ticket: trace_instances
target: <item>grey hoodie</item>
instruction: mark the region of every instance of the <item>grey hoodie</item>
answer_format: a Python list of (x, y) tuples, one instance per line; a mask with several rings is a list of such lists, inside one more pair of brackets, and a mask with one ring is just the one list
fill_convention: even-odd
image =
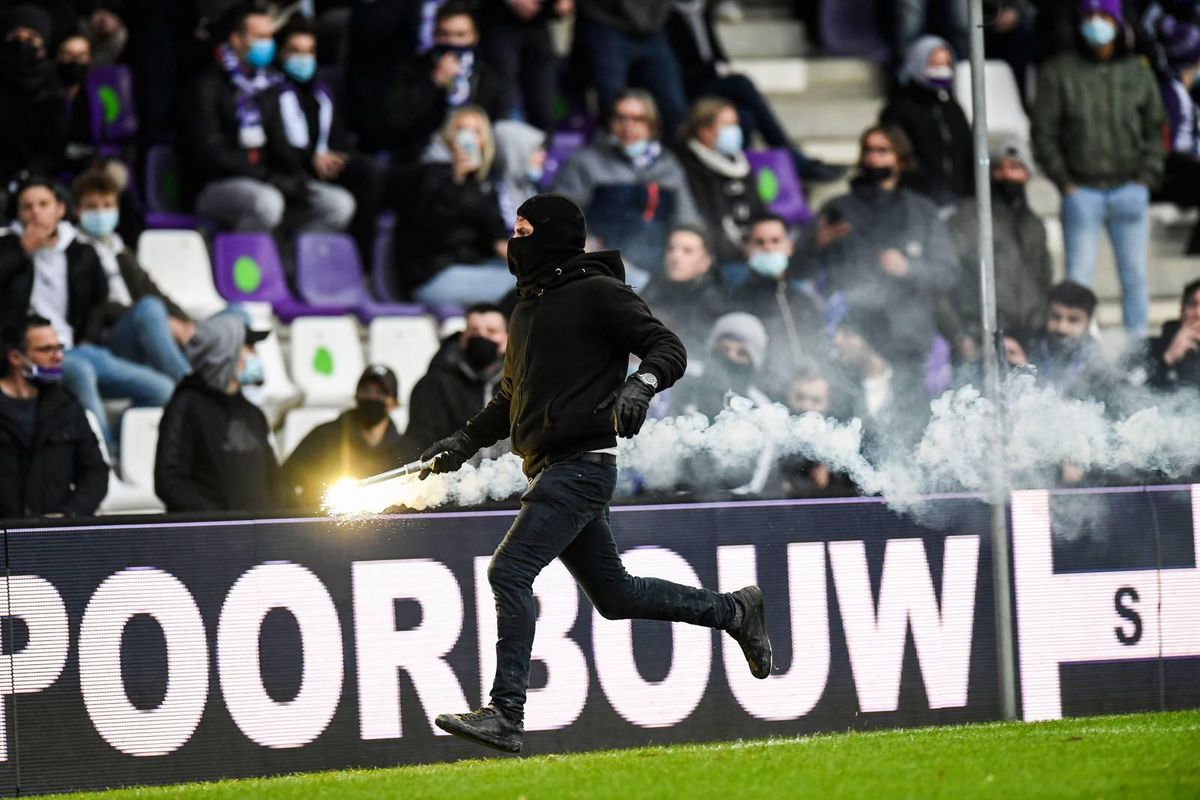
[(546, 145), (546, 134), (539, 129), (518, 120), (501, 120), (494, 125), (497, 156), (497, 171), (500, 194), (502, 216), (508, 225), (515, 224), (516, 209), (527, 199), (539, 192), (537, 184), (529, 179), (527, 172), (530, 159), (534, 152)]
[(245, 322), (234, 314), (220, 314), (200, 323), (186, 347), (186, 355), (194, 370), (209, 387), (224, 393), (230, 382), (235, 377), (236, 367), (246, 336)]

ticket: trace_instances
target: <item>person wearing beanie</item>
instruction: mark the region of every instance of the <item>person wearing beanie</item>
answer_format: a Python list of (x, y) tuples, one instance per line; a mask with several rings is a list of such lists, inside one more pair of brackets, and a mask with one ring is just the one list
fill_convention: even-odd
[[(523, 718), (537, 610), (531, 584), (544, 567), (557, 557), (569, 569), (603, 617), (671, 620), (726, 630), (740, 643), (755, 677), (767, 678), (772, 664), (761, 590), (752, 586), (727, 595), (629, 574), (622, 565), (609, 524), (608, 508), (617, 480), (617, 438), (632, 438), (642, 428), (653, 394), (674, 384), (683, 374), (688, 358), (681, 342), (625, 283), (623, 263), (619, 251), (584, 253), (587, 228), (582, 209), (566, 196), (544, 193), (522, 203), (507, 251), (508, 266), (516, 277), (520, 298), (512, 312), (501, 385), (487, 406), (450, 437), (436, 442), (421, 455), (430, 464), (420, 475), (455, 472), (478, 450), (509, 436), (530, 481), (517, 517), (492, 558), (488, 573), (497, 608), (497, 667), (489, 704), (473, 712), (442, 714), (434, 721), (441, 730), (502, 751), (519, 752), (523, 738)], [(637, 370), (626, 378), (631, 353), (641, 359)]]
[[(1175, 17), (1165, 16), (1159, 22), (1157, 33), (1167, 62), (1167, 71), (1160, 77), (1159, 86), (1169, 126), (1169, 136), (1163, 183), (1153, 198), (1185, 207), (1200, 207), (1200, 111), (1192, 94), (1200, 77), (1200, 25), (1181, 21)], [(1187, 255), (1200, 254), (1200, 221), (1193, 228), (1185, 249)]]
[(746, 398), (759, 405), (765, 405), (771, 402), (766, 393), (757, 385), (768, 363), (770, 337), (761, 320), (749, 312), (732, 312), (718, 318), (709, 332), (700, 362), (690, 364), (687, 376), (670, 395), (672, 415), (700, 413), (712, 419), (725, 408), (730, 394)]
[(219, 314), (199, 324), (184, 350), (194, 371), (182, 380), (162, 412), (154, 470), (155, 492), (169, 512), (209, 513), (226, 511), (263, 512), (279, 508), (279, 469), (269, 439), (270, 428), (261, 410), (242, 395), (242, 387), (263, 383), (262, 363), (253, 346), (269, 333), (248, 330), (240, 314)]
[[(1043, 222), (1029, 206), (1026, 196), (1026, 186), (1033, 172), (1033, 162), (1023, 141), (1009, 136), (997, 143), (990, 153), (996, 299), (999, 327), (1005, 331), (1040, 330), (1044, 324), (1045, 298), (1052, 284), (1053, 266)], [(943, 334), (954, 347), (960, 361), (973, 361), (977, 358), (982, 335), (981, 324), (977, 220), (978, 206), (973, 198), (963, 201), (947, 221), (947, 227), (955, 244), (961, 269), (957, 289), (939, 315)]]
[(1040, 167), (1061, 192), (1067, 278), (1090, 287), (1093, 280), (1101, 230), (1107, 228), (1115, 253), (1121, 282), (1124, 326), (1131, 337), (1143, 337), (1148, 323), (1149, 295), (1146, 279), (1149, 235), (1148, 209), (1150, 193), (1162, 180), (1164, 160), (1163, 135), (1164, 113), (1153, 71), (1128, 48), (1121, 0), (1082, 0), (1078, 7), (1077, 48), (1046, 63), (1039, 72), (1036, 99), (1031, 116), (1034, 151)]

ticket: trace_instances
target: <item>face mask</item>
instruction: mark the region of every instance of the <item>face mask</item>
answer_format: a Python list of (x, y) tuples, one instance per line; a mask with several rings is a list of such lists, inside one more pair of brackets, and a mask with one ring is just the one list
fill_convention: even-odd
[(447, 54), (452, 54), (457, 56), (460, 60), (465, 56), (474, 51), (474, 46), (468, 46), (436, 45), (429, 50), (432, 56), (435, 61)]
[(283, 65), (283, 71), (294, 80), (300, 83), (306, 83), (311, 80), (316, 71), (317, 64), (315, 56), (303, 54), (294, 54), (286, 58)]
[(276, 47), (274, 39), (265, 38), (263, 39), (256, 39), (252, 41), (245, 57), (246, 63), (257, 69), (263, 69), (270, 65), (275, 58)]
[(540, 184), (544, 176), (544, 167), (529, 165), (526, 170), (525, 176), (528, 181), (534, 184)]
[(21, 372), (25, 379), (36, 386), (43, 387), (57, 385), (62, 379), (63, 371), (61, 366), (39, 366), (22, 356), (23, 365)]
[(363, 428), (372, 428), (382, 421), (387, 417), (387, 407), (384, 401), (376, 399), (358, 398), (353, 412), (354, 417)]
[(1009, 181), (992, 181), (992, 188), (996, 195), (1008, 205), (1016, 205), (1025, 198), (1025, 184)]
[(473, 336), (467, 339), (463, 349), (463, 355), (465, 363), (477, 372), (494, 364), (499, 356), (499, 347), (496, 342), (480, 336)]
[(80, 226), (88, 235), (98, 239), (103, 239), (111, 235), (116, 228), (119, 221), (119, 209), (96, 209), (81, 211), (80, 216)]
[(245, 356), (243, 367), (236, 375), (236, 379), (241, 386), (261, 385), (264, 380), (262, 362), (260, 358), (257, 354), (250, 353)]
[(645, 155), (649, 148), (650, 142), (648, 139), (638, 139), (631, 143), (622, 145), (625, 155), (631, 159), (635, 159)]
[(742, 151), (744, 143), (742, 130), (739, 126), (730, 124), (722, 126), (718, 129), (714, 149), (727, 156), (735, 156)]
[(762, 277), (777, 280), (783, 276), (787, 269), (789, 260), (787, 254), (780, 252), (771, 252), (759, 250), (751, 254), (748, 260), (749, 270)]
[(73, 62), (60, 62), (56, 64), (56, 69), (60, 83), (65, 88), (70, 88), (80, 85), (86, 80), (90, 67), (88, 64), (77, 63)]
[(47, 80), (52, 80), (53, 66), (37, 50), (31, 42), (15, 39), (0, 45), (0, 80), (7, 83), (22, 93), (28, 94), (45, 88)]
[(1086, 42), (1093, 47), (1101, 47), (1112, 43), (1116, 37), (1116, 25), (1111, 21), (1101, 17), (1091, 17), (1083, 22), (1080, 27), (1081, 34)]
[(953, 82), (954, 72), (952, 66), (942, 65), (929, 67), (925, 70), (925, 76), (930, 85), (938, 89), (949, 90)]
[(859, 177), (868, 184), (875, 185), (881, 184), (893, 176), (894, 170), (889, 167), (879, 167), (859, 166)]
[(455, 144), (471, 164), (479, 164), (481, 159), (479, 136), (469, 129), (459, 129), (455, 134)]

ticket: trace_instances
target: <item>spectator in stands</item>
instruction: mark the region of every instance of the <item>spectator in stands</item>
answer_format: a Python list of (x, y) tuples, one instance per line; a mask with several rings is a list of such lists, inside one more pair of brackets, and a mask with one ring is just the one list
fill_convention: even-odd
[(129, 37), (129, 32), (122, 17), (117, 13), (117, 9), (124, 5), (122, 0), (108, 0), (97, 4), (81, 27), (92, 45), (94, 63), (108, 65), (117, 63), (124, 51)]
[(92, 62), (91, 44), (83, 35), (71, 35), (58, 44), (56, 66), (58, 79), (66, 105), (67, 125), (67, 142), (60, 166), (71, 172), (78, 172), (86, 168), (95, 157), (96, 149), (92, 141), (90, 104), (86, 89), (86, 82)]
[(1193, 280), (1183, 288), (1180, 319), (1164, 323), (1161, 335), (1150, 340), (1151, 373), (1150, 382), (1159, 388), (1188, 387), (1200, 390), (1200, 280)]
[(689, 363), (688, 373), (671, 391), (672, 414), (701, 413), (712, 419), (726, 406), (727, 395), (731, 393), (763, 405), (772, 402), (761, 386), (767, 366), (770, 340), (766, 329), (758, 317), (744, 312), (732, 312), (719, 317), (711, 328), (702, 351), (696, 354), (696, 364)]
[(458, 430), (490, 401), (501, 379), (507, 343), (507, 319), (498, 306), (490, 304), (478, 304), (466, 309), (466, 329), (460, 334), (447, 338), (429, 366), (429, 370), (416, 384), (411, 395), (408, 435), (422, 449)]
[(107, 492), (108, 470), (94, 434), (78, 401), (61, 385), (63, 349), (53, 326), (42, 316), (25, 316), (5, 322), (0, 338), (5, 360), (0, 365), (0, 518), (84, 516), (93, 514)]
[[(843, 496), (856, 493), (854, 484), (845, 473), (831, 470), (827, 464), (799, 456), (782, 457), (778, 464), (779, 492), (788, 497)], [(830, 380), (819, 371), (811, 367), (797, 372), (788, 385), (784, 399), (789, 411), (794, 415), (815, 414), (825, 417), (832, 416), (833, 404)]]
[(558, 59), (553, 47), (550, 26), (551, 20), (572, 14), (575, 0), (507, 0), (503, 2), (483, 3), (480, 10), (482, 31), (481, 42), (483, 55), (497, 69), (505, 86), (520, 89), (521, 106), (526, 120), (547, 135), (553, 131), (555, 116), (554, 104), (558, 94), (557, 79)]
[(762, 320), (775, 347), (769, 353), (768, 373), (775, 383), (769, 387), (773, 390), (782, 389), (782, 383), (805, 361), (807, 342), (817, 331), (820, 323), (820, 310), (809, 287), (795, 282), (794, 258), (796, 247), (784, 219), (772, 213), (765, 213), (750, 222), (748, 238), (745, 251), (748, 276), (742, 284), (731, 291), (728, 303), (731, 308), (749, 313)]
[(686, 130), (686, 137), (678, 156), (687, 177), (689, 189), (707, 230), (711, 231), (717, 260), (723, 264), (742, 259), (748, 225), (751, 219), (761, 215), (766, 210), (758, 195), (750, 165), (744, 153), (744, 140), (735, 106), (720, 98), (702, 98), (694, 104)]
[(383, 107), (375, 112), (385, 115), (389, 122), (389, 144), (396, 158), (402, 161), (415, 161), (444, 124), (449, 113), (468, 104), (482, 108), (490, 119), (500, 119), (508, 115), (509, 107), (508, 88), (502, 75), (484, 63), (478, 50), (479, 34), (470, 6), (465, 0), (447, 0), (437, 10), (433, 46), (428, 52), (409, 60), (398, 68), (390, 93)]
[[(1051, 287), (1053, 266), (1043, 222), (1029, 207), (1025, 189), (1031, 175), (1032, 161), (1024, 144), (1017, 139), (1008, 139), (994, 147), (990, 157), (996, 299), (999, 328), (1006, 331), (1029, 331), (1042, 329), (1044, 325), (1045, 299)], [(977, 219), (978, 209), (974, 199), (965, 199), (946, 223), (957, 249), (960, 276), (949, 314), (944, 316), (947, 336), (962, 359), (974, 360), (980, 343), (981, 325)]]
[(355, 211), (354, 197), (342, 187), (314, 179), (293, 160), (285, 133), (271, 124), (271, 116), (263, 113), (264, 96), (281, 82), (283, 77), (270, 69), (276, 49), (271, 18), (264, 5), (238, 5), (230, 14), (229, 35), (217, 51), (217, 61), (193, 83), (182, 106), (182, 166), (192, 172), (193, 181), (201, 187), (194, 203), (197, 214), (217, 220), (224, 227), (248, 231), (275, 231), (287, 220), (287, 228), (295, 230), (342, 230), (350, 223)]
[(714, 261), (703, 229), (693, 226), (681, 226), (672, 230), (668, 239), (663, 272), (652, 279), (641, 295), (656, 316), (678, 335), (689, 352), (700, 352), (712, 326), (712, 321), (727, 311), (727, 303), (719, 288), (712, 268)]
[(1200, 24), (1200, 5), (1194, 0), (1150, 0), (1138, 4), (1143, 9), (1136, 25), (1135, 31), (1138, 48), (1147, 58), (1160, 82), (1169, 77), (1173, 70), (1166, 51), (1166, 40), (1173, 37), (1172, 28), (1181, 23), (1185, 25)]
[(881, 112), (879, 124), (894, 126), (904, 131), (912, 145), (916, 163), (915, 177), (919, 182), (908, 184), (931, 197), (938, 205), (953, 205), (960, 199), (974, 193), (974, 165), (972, 132), (963, 111), (953, 93), (954, 58), (947, 41), (935, 36), (924, 36), (917, 40), (908, 51), (899, 79), (900, 87), (895, 96)]
[(282, 467), (281, 474), (286, 504), (320, 513), (325, 489), (341, 478), (359, 479), (377, 474), (417, 458), (421, 449), (411, 438), (398, 431), (390, 415), (398, 406), (398, 381), (393, 371), (383, 365), (371, 365), (364, 371), (356, 386), (354, 407), (342, 413), (337, 419), (317, 427), (304, 438)]
[[(54, 174), (59, 165), (66, 144), (66, 121), (60, 89), (53, 63), (49, 60), (47, 49), (51, 31), (51, 17), (45, 10), (29, 2), (8, 9), (0, 17), (0, 93), (0, 184), (5, 186), (23, 174)], [(15, 216), (16, 208), (8, 208), (4, 216), (8, 220)]]
[(1048, 296), (1046, 323), (1043, 336), (1035, 345), (1030, 356), (1037, 369), (1039, 382), (1051, 387), (1064, 396), (1080, 399), (1106, 399), (1111, 396), (1115, 381), (1115, 375), (1103, 355), (1097, 340), (1090, 335), (1089, 330), (1097, 302), (1096, 296), (1088, 287), (1067, 280), (1053, 287)]
[(163, 373), (120, 357), (103, 345), (105, 310), (110, 284), (95, 249), (80, 239), (74, 226), (64, 220), (66, 205), (49, 182), (33, 178), (18, 193), (18, 218), (9, 235), (0, 237), (0, 322), (13, 322), (32, 312), (50, 320), (67, 351), (64, 362), (64, 383), (98, 419), (112, 453), (117, 444), (109, 428), (102, 398), (130, 398), (135, 406), (161, 406), (169, 399), (175, 382)]
[(383, 189), (382, 175), (372, 160), (355, 152), (345, 127), (342, 107), (331, 88), (316, 77), (317, 61), (317, 39), (313, 28), (301, 18), (294, 19), (276, 35), (284, 80), (264, 98), (264, 113), (276, 117), (267, 128), (283, 131), (294, 163), (288, 172), (307, 173), (308, 181), (315, 181), (328, 188), (340, 187), (353, 194), (355, 211), (350, 227), (358, 246), (363, 264), (370, 262)]
[[(897, 396), (905, 396), (904, 388), (898, 385), (896, 370), (883, 353), (888, 348), (881, 338), (881, 330), (870, 318), (870, 314), (851, 308), (835, 324), (833, 339), (833, 370), (831, 374), (839, 394), (847, 398), (854, 416), (872, 424), (872, 429), (887, 428), (878, 421), (889, 419), (897, 404)], [(924, 404), (913, 404), (913, 408), (919, 410)]]
[(863, 312), (859, 319), (880, 329), (867, 337), (883, 349), (883, 356), (909, 379), (919, 373), (931, 347), (940, 296), (953, 291), (959, 271), (955, 247), (931, 200), (901, 186), (903, 176), (911, 167), (911, 146), (902, 130), (891, 126), (873, 126), (861, 136), (858, 175), (851, 181), (851, 192), (826, 202), (806, 241), (805, 260), (810, 268), (815, 265), (829, 293), (837, 297), (836, 303)]
[(494, 125), (497, 165), (499, 176), (498, 191), (503, 221), (509, 226), (515, 225), (517, 208), (527, 199), (538, 193), (543, 178), (547, 155), (546, 146), (546, 134), (537, 128), (517, 120), (501, 120)]
[(687, 104), (681, 69), (664, 29), (672, 9), (672, 0), (577, 0), (573, 53), (581, 62), (587, 84), (595, 89), (600, 108), (609, 109), (615, 106), (629, 87), (634, 76), (653, 98), (662, 120), (661, 133), (665, 140), (673, 142), (687, 113)]
[[(984, 26), (985, 40), (985, 52), (988, 59), (999, 59), (1005, 61), (1012, 70), (1023, 105), (1029, 96), (1029, 69), (1036, 53), (1036, 21), (1038, 13), (1035, 0), (983, 0), (983, 18), (989, 22)], [(958, 55), (962, 58), (968, 57), (970, 51), (959, 51)]]
[(126, 247), (122, 238), (116, 231), (120, 216), (117, 183), (106, 170), (98, 168), (81, 174), (73, 184), (73, 193), (82, 231), (81, 240), (95, 249), (107, 280), (108, 299), (103, 308), (103, 342), (116, 356), (151, 367), (176, 382), (191, 370), (182, 349), (194, 333), (195, 326), (191, 318), (158, 287), (138, 262), (135, 254)]
[(1081, 46), (1043, 65), (1039, 72), (1032, 131), (1035, 154), (1044, 172), (1058, 187), (1063, 196), (1062, 215), (1068, 279), (1090, 286), (1096, 266), (1098, 240), (1101, 228), (1106, 226), (1114, 249), (1123, 291), (1124, 328), (1133, 336), (1144, 336), (1148, 319), (1149, 295), (1146, 281), (1149, 222), (1148, 212), (1149, 190), (1162, 179), (1164, 112), (1152, 71), (1129, 52), (1124, 37), (1118, 35), (1124, 20), (1120, 0), (1082, 0), (1079, 7)]
[(790, 150), (800, 178), (810, 182), (824, 182), (838, 180), (845, 174), (847, 168), (808, 157), (791, 138), (776, 114), (753, 81), (744, 74), (733, 72), (714, 25), (718, 4), (710, 0), (675, 0), (667, 29), (672, 47), (681, 65), (687, 96), (693, 102), (704, 97), (719, 97), (731, 103), (735, 108), (744, 141), (748, 146), (756, 132), (768, 147)]
[[(1200, 71), (1200, 26), (1182, 22), (1173, 17), (1165, 16), (1160, 19), (1158, 30), (1167, 69), (1160, 79), (1160, 89), (1169, 127), (1169, 136), (1162, 185), (1154, 198), (1185, 207), (1200, 207), (1200, 111), (1192, 92)], [(1185, 252), (1189, 255), (1200, 255), (1200, 220), (1193, 227)]]
[(508, 232), (502, 218), (495, 184), (490, 178), (495, 149), (491, 128), (484, 110), (472, 105), (453, 110), (440, 135), (437, 158), (420, 166), (397, 210), (397, 241), (407, 246), (396, 248), (396, 268), (400, 287), (421, 303), (466, 305), (481, 302), (495, 302), (514, 285), (514, 278), (502, 261), (506, 254)]
[(627, 90), (620, 93), (610, 110), (608, 134), (600, 134), (586, 147), (575, 153), (562, 165), (553, 182), (553, 191), (566, 195), (585, 209), (591, 234), (606, 246), (621, 250), (625, 259), (642, 269), (655, 269), (661, 264), (666, 232), (673, 225), (702, 223), (687, 183), (687, 178), (677, 158), (659, 141), (662, 131), (657, 107), (652, 96), (642, 90)]
[(895, 4), (895, 27), (894, 32), (895, 52), (898, 56), (909, 53), (911, 48), (923, 35), (932, 31), (948, 38), (954, 52), (966, 54), (969, 50), (967, 0), (932, 0), (934, 13), (930, 13), (931, 0), (898, 0)]
[(394, 84), (396, 72), (400, 66), (418, 52), (418, 30), (423, 6), (437, 9), (438, 0), (423, 0), (419, 2), (379, 2), (375, 0), (353, 0), (349, 28), (349, 44), (345, 68), (346, 100), (350, 127), (358, 137), (358, 145), (366, 152), (373, 153), (389, 150), (392, 146), (388, 121), (380, 111), (380, 99), (388, 96)]
[(154, 474), (155, 492), (169, 512), (268, 511), (280, 507), (279, 470), (269, 439), (269, 426), (261, 410), (242, 395), (242, 387), (262, 383), (262, 364), (253, 346), (269, 332), (251, 332), (237, 315), (218, 315), (199, 324), (186, 350), (194, 371), (181, 382), (163, 412), (159, 428)]

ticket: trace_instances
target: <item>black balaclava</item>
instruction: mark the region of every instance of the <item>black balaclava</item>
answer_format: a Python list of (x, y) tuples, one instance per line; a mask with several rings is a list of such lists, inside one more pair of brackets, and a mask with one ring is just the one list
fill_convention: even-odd
[(570, 198), (557, 194), (540, 194), (527, 200), (517, 209), (517, 215), (532, 223), (533, 231), (529, 236), (511, 238), (508, 244), (508, 268), (517, 278), (519, 290), (531, 290), (550, 276), (553, 270), (569, 259), (583, 253), (586, 239), (586, 225), (582, 210)]

